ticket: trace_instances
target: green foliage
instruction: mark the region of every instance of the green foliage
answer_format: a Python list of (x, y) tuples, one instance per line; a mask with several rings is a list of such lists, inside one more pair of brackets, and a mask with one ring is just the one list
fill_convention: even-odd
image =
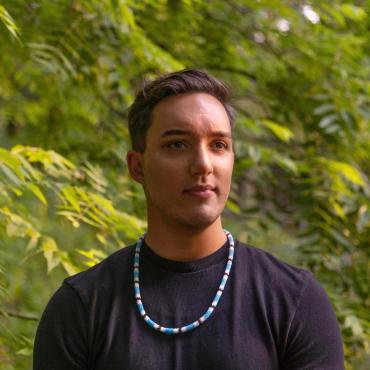
[(204, 68), (233, 86), (237, 120), (234, 142), (237, 155), (231, 195), (224, 214), (227, 226), (240, 239), (268, 249), (283, 259), (312, 270), (328, 292), (337, 314), (345, 344), (346, 365), (348, 369), (364, 369), (370, 367), (370, 300), (369, 290), (370, 190), (369, 185), (370, 161), (369, 2), (320, 1), (309, 6), (303, 2), (234, 0), (230, 1), (77, 0), (0, 2), (0, 292), (0, 369), (26, 369), (30, 367), (30, 353), (36, 322), (30, 318), (39, 317), (46, 302), (64, 277), (94, 264), (113, 251), (135, 240), (145, 228), (145, 202), (140, 188), (129, 179), (124, 157), (129, 146), (125, 112), (143, 78), (186, 67)]
[(0, 4), (0, 20), (14, 38), (18, 41), (20, 41), (19, 36), (19, 29), (15, 23), (13, 19), (7, 11), (5, 7), (4, 6)]

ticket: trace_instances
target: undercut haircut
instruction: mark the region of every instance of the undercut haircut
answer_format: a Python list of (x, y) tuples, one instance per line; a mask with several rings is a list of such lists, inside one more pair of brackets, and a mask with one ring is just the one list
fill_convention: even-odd
[(152, 121), (154, 108), (159, 102), (167, 97), (187, 93), (207, 93), (218, 99), (224, 107), (230, 121), (231, 131), (234, 127), (235, 114), (234, 110), (230, 103), (231, 95), (231, 91), (227, 85), (204, 71), (195, 69), (186, 69), (179, 71), (163, 75), (152, 81), (145, 81), (137, 93), (135, 99), (128, 112), (128, 125), (132, 149), (139, 152), (144, 153), (146, 146), (146, 135)]

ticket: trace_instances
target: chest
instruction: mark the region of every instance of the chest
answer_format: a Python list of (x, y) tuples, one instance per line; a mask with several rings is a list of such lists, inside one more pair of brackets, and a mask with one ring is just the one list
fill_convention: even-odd
[[(94, 370), (110, 369), (115, 370), (148, 369), (175, 370), (202, 369), (206, 370), (223, 369), (244, 370), (248, 369), (271, 370), (279, 368), (277, 351), (271, 330), (263, 312), (259, 312), (259, 307), (252, 307), (248, 297), (241, 297), (234, 281), (234, 290), (231, 285), (225, 292), (212, 316), (201, 326), (187, 333), (176, 335), (167, 335), (156, 331), (147, 325), (137, 311), (133, 295), (123, 296), (107, 305), (110, 309), (95, 322), (95, 327), (91, 345), (90, 363)], [(200, 316), (207, 307), (203, 304), (196, 305), (197, 296), (191, 305), (185, 298), (172, 301), (159, 293), (153, 296), (146, 292), (146, 309), (150, 316), (157, 322), (165, 326), (180, 326), (190, 323)]]

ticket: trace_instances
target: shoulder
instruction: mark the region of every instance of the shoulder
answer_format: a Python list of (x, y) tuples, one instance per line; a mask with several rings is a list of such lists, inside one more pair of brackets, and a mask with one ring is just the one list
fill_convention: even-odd
[(130, 273), (133, 263), (134, 245), (130, 245), (115, 252), (96, 265), (75, 275), (69, 277), (64, 280), (63, 284), (68, 286), (74, 290), (80, 297), (84, 301), (89, 300), (89, 297), (93, 296), (97, 293), (101, 294), (105, 292), (107, 294), (117, 282), (121, 281), (127, 278)]
[(265, 251), (239, 242), (236, 248), (236, 274), (239, 280), (243, 282), (248, 294), (248, 299), (252, 299), (258, 312), (263, 312), (263, 317), (267, 318), (269, 330), (275, 338), (284, 368), (324, 369), (343, 369), (343, 353), (339, 328), (333, 308), (327, 295), (312, 273), (304, 269), (296, 267), (282, 261)]
[(312, 273), (304, 269), (287, 263), (277, 258), (268, 252), (250, 245), (238, 242), (237, 249), (238, 266), (241, 272), (243, 271), (254, 279), (263, 283), (277, 286), (283, 284), (287, 284), (292, 286), (303, 287), (310, 279), (314, 279)]
[(235, 270), (235, 274), (238, 280), (241, 284), (241, 289), (248, 292), (248, 294), (276, 319), (279, 316), (283, 321), (283, 317), (291, 319), (307, 289), (312, 289), (311, 294), (321, 296), (322, 294), (322, 289), (311, 272), (302, 268), (297, 267), (282, 261), (265, 251), (243, 243), (239, 242), (236, 249)]

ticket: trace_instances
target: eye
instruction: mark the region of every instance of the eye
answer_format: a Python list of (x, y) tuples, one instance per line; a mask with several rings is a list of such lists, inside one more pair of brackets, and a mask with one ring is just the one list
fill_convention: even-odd
[(214, 143), (214, 147), (219, 150), (226, 149), (228, 148), (228, 144), (222, 141), (215, 141)]
[(174, 149), (183, 149), (185, 147), (185, 143), (183, 141), (177, 140), (175, 141), (173, 141), (166, 144), (166, 147)]

